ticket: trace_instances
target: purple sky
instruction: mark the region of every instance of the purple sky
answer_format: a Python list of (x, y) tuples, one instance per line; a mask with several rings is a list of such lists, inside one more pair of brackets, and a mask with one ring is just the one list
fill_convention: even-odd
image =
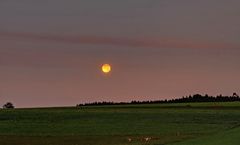
[[(100, 0), (87, 0), (83, 1), (75, 0), (0, 0), (0, 105), (8, 101), (12, 102), (18, 107), (74, 105), (78, 103), (97, 101), (115, 101), (150, 100), (179, 97), (195, 93), (215, 95), (219, 94), (230, 95), (234, 92), (240, 92), (240, 17), (239, 0), (135, 0), (128, 1)], [(108, 76), (104, 76), (99, 69), (102, 63), (111, 63), (114, 71)]]

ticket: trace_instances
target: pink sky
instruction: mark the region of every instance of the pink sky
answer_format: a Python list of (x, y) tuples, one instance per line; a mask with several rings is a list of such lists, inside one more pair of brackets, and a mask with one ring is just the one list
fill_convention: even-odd
[[(230, 95), (234, 92), (239, 92), (240, 80), (239, 74), (240, 70), (239, 64), (240, 60), (240, 17), (239, 2), (234, 0), (224, 1), (226, 0), (194, 1), (186, 0), (180, 1), (154, 1), (134, 0), (124, 2), (120, 1), (114, 2), (105, 0), (101, 1), (76, 1), (54, 0), (48, 2), (42, 1), (35, 2), (28, 0), (23, 2), (15, 1), (0, 1), (0, 104), (1, 105), (8, 101), (12, 102), (18, 107), (53, 106), (62, 106), (75, 105), (79, 103), (98, 101), (120, 101), (143, 100), (152, 100), (179, 97), (196, 93), (215, 95), (219, 94)], [(113, 71), (110, 76), (103, 76), (99, 66), (104, 63), (112, 63)]]

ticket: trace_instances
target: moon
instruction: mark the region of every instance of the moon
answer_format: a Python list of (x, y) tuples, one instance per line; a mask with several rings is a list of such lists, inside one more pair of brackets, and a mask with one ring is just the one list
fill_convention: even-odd
[(102, 72), (106, 74), (110, 73), (111, 71), (111, 65), (109, 64), (103, 64), (102, 67)]

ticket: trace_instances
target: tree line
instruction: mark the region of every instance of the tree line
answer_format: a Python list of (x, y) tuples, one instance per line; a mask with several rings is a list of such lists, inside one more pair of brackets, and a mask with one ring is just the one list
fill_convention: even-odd
[(205, 95), (197, 94), (181, 97), (183, 98), (167, 99), (163, 100), (145, 101), (136, 101), (136, 100), (129, 102), (105, 102), (107, 101), (99, 102), (95, 102), (82, 104), (78, 104), (76, 105), (77, 107), (84, 106), (92, 106), (109, 105), (117, 105), (138, 104), (153, 104), (170, 103), (183, 103), (200, 102), (227, 102), (240, 101), (240, 98), (238, 94), (234, 92), (232, 96), (226, 96), (220, 95), (214, 96), (210, 96), (207, 94)]

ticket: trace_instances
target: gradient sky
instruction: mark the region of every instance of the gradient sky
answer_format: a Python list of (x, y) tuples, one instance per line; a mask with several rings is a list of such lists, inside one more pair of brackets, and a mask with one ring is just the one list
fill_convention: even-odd
[[(240, 0), (132, 0), (20, 0), (0, 0), (0, 104), (10, 101), (19, 107), (74, 105), (80, 103), (98, 101), (116, 101), (149, 100), (172, 98), (198, 93), (214, 95), (221, 94), (230, 95), (234, 92), (240, 92)], [(102, 63), (111, 63), (114, 71), (107, 77), (102, 74), (99, 69)]]

